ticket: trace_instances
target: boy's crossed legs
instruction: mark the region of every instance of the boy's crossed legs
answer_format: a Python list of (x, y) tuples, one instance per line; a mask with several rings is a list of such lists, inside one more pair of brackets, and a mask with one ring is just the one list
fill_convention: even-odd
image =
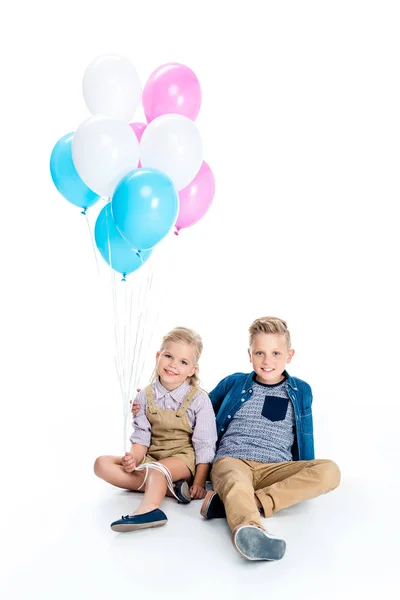
[[(214, 492), (209, 492), (204, 501), (201, 513), (206, 519), (224, 515), (224, 510), (230, 527), (233, 531), (233, 541), (236, 548), (246, 557), (254, 560), (258, 560), (241, 551), (237, 542), (246, 535), (257, 538), (255, 544), (264, 543), (261, 532), (250, 531), (249, 526), (258, 528), (265, 531), (260, 519), (260, 508), (266, 518), (278, 511), (303, 501), (311, 499), (335, 489), (340, 484), (340, 471), (336, 464), (329, 460), (295, 461), (279, 463), (264, 463), (227, 457), (222, 457), (214, 465), (210, 474)], [(246, 533), (243, 529), (238, 539), (239, 528), (247, 527)], [(253, 547), (253, 542), (246, 542), (245, 547), (249, 544)], [(283, 552), (280, 547), (278, 553)]]
[(336, 464), (329, 460), (296, 461), (277, 463), (263, 463), (227, 457), (223, 457), (214, 464), (211, 475), (214, 491), (218, 493), (225, 507), (227, 519), (231, 529), (244, 524), (253, 524), (264, 529), (260, 522), (259, 505), (262, 507), (265, 517), (269, 517), (276, 512), (289, 507), (303, 501), (315, 498), (336, 488), (340, 482), (340, 471)]

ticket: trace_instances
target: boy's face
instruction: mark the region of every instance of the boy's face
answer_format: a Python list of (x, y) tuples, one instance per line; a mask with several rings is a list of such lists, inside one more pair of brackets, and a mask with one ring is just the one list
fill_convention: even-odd
[(287, 344), (286, 338), (284, 334), (259, 333), (254, 336), (252, 345), (248, 351), (250, 359), (256, 374), (256, 380), (265, 384), (274, 384), (283, 380), (282, 374), (285, 369), (286, 364), (289, 364), (294, 354), (294, 350), (289, 350)]

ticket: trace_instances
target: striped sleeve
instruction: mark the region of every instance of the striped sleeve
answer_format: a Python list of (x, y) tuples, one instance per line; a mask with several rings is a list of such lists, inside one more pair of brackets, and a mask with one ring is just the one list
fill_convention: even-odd
[(133, 429), (130, 439), (132, 444), (137, 443), (149, 447), (151, 438), (151, 425), (146, 416), (146, 412), (147, 404), (145, 388), (138, 393), (135, 399), (135, 401), (141, 406), (137, 414), (133, 419), (132, 425)]
[(192, 408), (195, 415), (195, 422), (193, 426), (192, 442), (195, 452), (196, 460), (196, 464), (203, 463), (211, 463), (215, 455), (217, 436), (215, 416), (213, 408), (209, 397), (205, 391), (201, 390), (193, 401)]

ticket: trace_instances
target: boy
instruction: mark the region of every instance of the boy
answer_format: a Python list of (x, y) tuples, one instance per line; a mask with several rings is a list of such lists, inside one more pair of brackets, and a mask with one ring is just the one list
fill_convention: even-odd
[(286, 364), (290, 363), (294, 354), (286, 321), (272, 317), (264, 317), (254, 321), (249, 329), (249, 355), (254, 371), (249, 374), (237, 373), (224, 378), (210, 394), (216, 417), (219, 443), (211, 473), (213, 491), (208, 492), (201, 508), (201, 515), (207, 519), (226, 517), (231, 528), (233, 545), (242, 556), (250, 560), (277, 560), (283, 557), (286, 547), (285, 542), (269, 535), (261, 524), (260, 513), (268, 518), (277, 511), (336, 489), (340, 481), (340, 471), (336, 464), (329, 460), (314, 460), (313, 424), (311, 407), (312, 395), (310, 386), (302, 380), (290, 376), (285, 369)]

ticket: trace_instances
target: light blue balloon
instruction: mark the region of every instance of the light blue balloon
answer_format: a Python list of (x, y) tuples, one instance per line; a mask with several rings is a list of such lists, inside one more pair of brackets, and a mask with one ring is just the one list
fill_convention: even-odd
[(112, 199), (112, 212), (116, 226), (122, 235), (130, 245), (136, 248), (149, 249), (153, 247), (164, 238), (174, 225), (178, 216), (179, 208), (179, 202), (178, 193), (173, 183), (169, 177), (160, 171), (149, 168), (140, 168), (130, 172), (119, 182)]
[(85, 210), (95, 204), (101, 197), (89, 189), (79, 176), (75, 168), (72, 158), (72, 140), (74, 133), (69, 133), (60, 139), (55, 145), (51, 154), (50, 163), (50, 170), (52, 179), (58, 191), (71, 203), (79, 207)]
[(131, 247), (122, 237), (115, 225), (111, 211), (111, 203), (107, 203), (100, 212), (96, 220), (94, 233), (96, 245), (103, 259), (110, 265), (112, 269), (126, 276), (141, 267), (148, 259), (152, 255), (152, 250), (138, 251)]

